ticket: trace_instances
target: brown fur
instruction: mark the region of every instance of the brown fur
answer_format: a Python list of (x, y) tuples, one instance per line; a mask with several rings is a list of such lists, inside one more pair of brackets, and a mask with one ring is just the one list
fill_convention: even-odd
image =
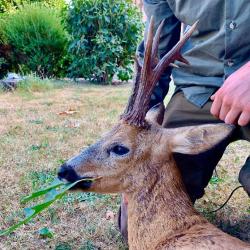
[[(231, 129), (225, 125), (207, 125), (174, 129), (165, 129), (153, 124), (147, 129), (143, 129), (129, 125), (122, 121), (112, 131), (105, 136), (87, 152), (69, 160), (67, 164), (73, 166), (77, 174), (82, 177), (91, 176), (102, 176), (102, 178), (96, 181), (87, 191), (106, 193), (119, 192), (125, 192), (128, 197), (128, 236), (129, 248), (134, 250), (139, 249), (143, 250), (162, 249), (224, 249), (231, 250), (250, 249), (249, 245), (235, 238), (224, 233), (211, 224), (195, 210), (187, 194), (178, 169), (173, 158), (172, 152), (195, 154), (210, 148), (230, 133)], [(107, 149), (115, 143), (122, 144), (130, 149), (129, 155), (122, 157), (106, 156)]]

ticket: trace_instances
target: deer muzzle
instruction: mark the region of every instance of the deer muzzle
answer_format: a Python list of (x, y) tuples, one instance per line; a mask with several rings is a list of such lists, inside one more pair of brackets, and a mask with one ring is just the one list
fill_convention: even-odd
[(66, 182), (73, 183), (77, 181), (82, 180), (82, 181), (75, 185), (73, 189), (77, 188), (86, 189), (90, 188), (92, 183), (91, 181), (84, 181), (84, 178), (85, 179), (92, 179), (97, 177), (93, 170), (93, 166), (92, 162), (96, 155), (98, 150), (98, 144), (95, 144), (90, 146), (84, 150), (79, 154), (73, 157), (63, 164), (59, 169), (58, 174), (58, 178), (65, 181)]
[[(78, 176), (73, 167), (65, 163), (60, 168), (58, 172), (58, 178), (67, 182), (71, 183), (75, 182), (79, 180), (89, 179), (91, 177), (82, 177)], [(92, 181), (83, 181), (78, 183), (70, 189), (76, 189), (89, 189), (91, 186)]]

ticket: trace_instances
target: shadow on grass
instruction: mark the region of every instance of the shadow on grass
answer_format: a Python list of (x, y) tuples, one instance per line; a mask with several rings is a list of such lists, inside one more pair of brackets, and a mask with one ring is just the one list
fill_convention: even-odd
[(216, 223), (220, 229), (227, 233), (244, 241), (249, 242), (250, 242), (250, 218), (249, 214), (238, 219), (232, 223), (230, 220), (220, 219), (219, 220), (219, 215), (216, 219)]

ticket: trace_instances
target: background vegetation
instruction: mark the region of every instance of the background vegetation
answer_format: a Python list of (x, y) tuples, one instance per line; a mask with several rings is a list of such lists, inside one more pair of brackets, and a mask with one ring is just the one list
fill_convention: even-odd
[(45, 6), (37, 3), (25, 4), (21, 6), (14, 12), (10, 14), (6, 14), (1, 20), (0, 27), (4, 44), (9, 47), (9, 54), (5, 58), (9, 65), (9, 70), (26, 74), (33, 72), (42, 78), (56, 76), (58, 77), (66, 74), (65, 61), (67, 47), (67, 33), (64, 29), (58, 10), (51, 8)]
[(40, 3), (44, 5), (44, 6), (51, 7), (59, 9), (65, 8), (66, 6), (65, 0), (1, 0), (0, 5), (0, 13), (10, 12), (14, 11), (20, 7), (24, 4)]
[(138, 9), (134, 7), (130, 1), (124, 0), (72, 0), (72, 8), (69, 9), (68, 24), (68, 29), (72, 38), (69, 49), (72, 58), (72, 62), (70, 68), (71, 76), (76, 77), (83, 77), (87, 79), (99, 82), (110, 82), (116, 72), (121, 80), (128, 80), (131, 76), (132, 71), (131, 66), (138, 42), (141, 37), (142, 31), (141, 15)]
[(115, 73), (120, 80), (127, 80), (132, 77), (132, 71), (131, 67), (137, 44), (142, 34), (142, 24), (140, 12), (134, 4), (129, 0), (72, 0), (70, 5), (65, 4), (64, 0), (16, 0), (8, 1), (4, 0), (0, 4), (0, 78), (10, 71), (23, 74), (35, 73), (41, 77), (83, 77), (89, 80), (101, 83), (111, 82)]

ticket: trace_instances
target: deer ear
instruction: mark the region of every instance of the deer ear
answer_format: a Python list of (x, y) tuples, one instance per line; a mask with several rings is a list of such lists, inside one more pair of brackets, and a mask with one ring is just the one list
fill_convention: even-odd
[(147, 112), (146, 116), (146, 120), (151, 123), (161, 125), (163, 121), (165, 109), (165, 107), (163, 103), (159, 103), (155, 105)]
[(192, 126), (178, 129), (174, 129), (175, 135), (174, 134), (171, 143), (173, 153), (174, 152), (186, 154), (198, 154), (202, 152), (206, 151), (214, 147), (219, 143), (227, 139), (231, 135), (233, 130), (235, 127), (231, 125), (221, 124), (216, 124), (212, 125), (208, 125)]

